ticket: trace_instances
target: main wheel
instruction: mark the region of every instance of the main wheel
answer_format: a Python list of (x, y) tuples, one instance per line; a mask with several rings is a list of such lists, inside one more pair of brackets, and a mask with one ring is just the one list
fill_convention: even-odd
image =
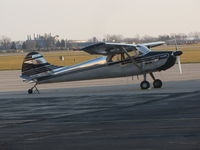
[(156, 79), (153, 83), (154, 88), (161, 88), (162, 86), (162, 81), (158, 79)]
[(147, 81), (143, 81), (143, 83), (142, 81), (140, 85), (141, 89), (148, 89), (150, 87), (150, 83)]
[(33, 92), (32, 88), (31, 90), (30, 88), (28, 91), (28, 94), (32, 94)]

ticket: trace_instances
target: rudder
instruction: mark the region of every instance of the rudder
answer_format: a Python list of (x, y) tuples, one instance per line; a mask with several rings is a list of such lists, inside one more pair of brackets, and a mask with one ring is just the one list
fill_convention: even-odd
[(22, 76), (31, 76), (37, 74), (39, 74), (45, 72), (50, 71), (54, 69), (58, 68), (58, 66), (56, 66), (49, 64), (41, 54), (37, 52), (31, 52), (29, 53), (28, 53), (24, 59), (22, 66)]

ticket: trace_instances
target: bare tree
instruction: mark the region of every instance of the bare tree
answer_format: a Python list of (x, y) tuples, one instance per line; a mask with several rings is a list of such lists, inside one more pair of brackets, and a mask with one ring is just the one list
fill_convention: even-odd
[(54, 37), (50, 35), (52, 34), (46, 34), (44, 35), (44, 39), (46, 46), (47, 51), (48, 50), (56, 47), (55, 43), (56, 45), (56, 37), (58, 36), (54, 36)]
[(157, 39), (158, 38), (154, 37), (148, 35), (147, 35), (143, 36), (143, 37), (141, 41), (143, 43), (145, 43), (157, 41)]
[(199, 41), (200, 39), (200, 32), (191, 32), (193, 33), (189, 33), (189, 36), (194, 38), (195, 40)]
[(111, 42), (118, 43), (123, 41), (123, 36), (121, 35), (111, 35), (107, 34), (105, 37), (105, 41), (107, 42)]
[(159, 41), (166, 41), (170, 40), (170, 36), (168, 35), (159, 35), (158, 38)]
[(65, 40), (63, 38), (60, 43), (60, 47), (63, 48), (67, 47), (66, 46)]
[(15, 49), (16, 50), (17, 49), (16, 44), (14, 41), (11, 43), (11, 45), (10, 49)]
[(90, 39), (89, 38), (88, 42), (97, 43), (98, 41), (99, 40), (95, 37), (94, 37)]
[(1, 37), (0, 43), (3, 49), (9, 49), (11, 45), (11, 39), (9, 37), (3, 36), (2, 35), (2, 39)]
[(27, 40), (25, 43), (26, 47), (25, 45), (26, 49), (31, 49), (32, 50), (36, 49), (36, 41), (32, 40)]
[(124, 42), (128, 44), (134, 44), (135, 42), (134, 38), (127, 38), (123, 39), (123, 43)]

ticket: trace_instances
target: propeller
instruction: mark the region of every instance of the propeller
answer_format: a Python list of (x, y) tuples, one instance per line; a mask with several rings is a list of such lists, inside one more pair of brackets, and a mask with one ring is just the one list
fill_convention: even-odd
[(177, 58), (177, 60), (179, 68), (180, 74), (182, 74), (182, 70), (181, 63), (180, 56), (176, 56)]
[[(181, 74), (182, 74), (182, 70), (181, 63), (180, 55), (178, 55), (176, 56), (177, 60), (180, 73)], [(176, 53), (180, 52), (178, 51), (178, 47), (176, 39), (176, 38), (175, 36), (175, 41)], [(182, 53), (182, 52), (181, 51), (181, 53)]]

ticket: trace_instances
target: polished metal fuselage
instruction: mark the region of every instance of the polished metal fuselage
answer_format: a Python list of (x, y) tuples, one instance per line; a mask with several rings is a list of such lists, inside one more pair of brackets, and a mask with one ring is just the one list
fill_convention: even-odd
[[(149, 54), (146, 56), (141, 56), (137, 58), (134, 58), (135, 61), (139, 67), (139, 68), (130, 60), (132, 59), (127, 59), (115, 62), (109, 62), (107, 61), (107, 57), (101, 57), (84, 63), (69, 67), (62, 67), (54, 70), (47, 76), (36, 79), (39, 84), (46, 83), (62, 82), (73, 81), (83, 80), (100, 79), (107, 78), (120, 77), (124, 77), (137, 75), (164, 70), (168, 69), (169, 68), (175, 64), (176, 58), (177, 57), (172, 56), (170, 52), (159, 52), (161, 53)], [(170, 60), (171, 65), (168, 65), (168, 64)]]

